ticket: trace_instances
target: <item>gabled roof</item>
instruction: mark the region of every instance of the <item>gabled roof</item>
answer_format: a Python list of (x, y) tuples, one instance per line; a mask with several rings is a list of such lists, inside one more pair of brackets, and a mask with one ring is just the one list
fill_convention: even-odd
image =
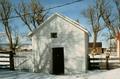
[(29, 36), (33, 36), (39, 29), (40, 31), (41, 26), (42, 26), (46, 23), (48, 22), (53, 18), (57, 16), (67, 21), (72, 24), (79, 29), (82, 30), (88, 34), (90, 33), (81, 25), (77, 22), (65, 16), (61, 15), (57, 13), (55, 13), (53, 14), (49, 17), (40, 25), (39, 26), (38, 28), (33, 31), (34, 32), (29, 33)]

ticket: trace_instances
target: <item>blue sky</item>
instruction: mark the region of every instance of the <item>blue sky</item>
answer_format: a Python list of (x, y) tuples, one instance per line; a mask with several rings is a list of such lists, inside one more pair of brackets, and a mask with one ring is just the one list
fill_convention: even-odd
[[(75, 20), (79, 19), (81, 24), (86, 26), (87, 25), (86, 22), (85, 18), (81, 15), (81, 12), (88, 7), (89, 3), (91, 0), (87, 1), (89, 0), (85, 0), (69, 5), (54, 9), (50, 10), (49, 13), (51, 14), (55, 12), (57, 12), (70, 18)], [(70, 2), (75, 1), (76, 0), (41, 0), (41, 4), (46, 8), (48, 8), (59, 5)]]
[[(53, 9), (49, 10), (46, 11), (49, 12), (48, 15), (49, 16), (54, 13), (56, 12), (68, 17), (74, 20), (80, 19), (79, 20), (80, 24), (86, 27), (86, 28), (89, 27), (89, 24), (83, 15), (81, 15), (81, 12), (87, 8), (89, 4), (90, 5), (92, 2), (92, 0), (82, 0), (82, 1), (72, 4), (58, 8)], [(49, 9), (47, 8), (53, 7), (59, 5), (60, 5), (71, 2), (75, 1), (77, 0), (40, 0), (41, 5), (45, 8), (43, 9)], [(24, 26), (24, 23), (23, 22), (19, 20), (19, 23), (17, 19), (14, 19), (14, 24), (13, 22), (14, 26), (19, 26), (20, 29), (22, 27), (20, 26)], [(15, 5), (20, 1), (22, 0), (12, 0), (15, 4)], [(23, 32), (24, 32), (26, 28), (27, 27), (25, 27), (20, 30)], [(26, 2), (30, 0), (25, 0)]]
[[(87, 7), (91, 4), (93, 4), (93, 0), (82, 0), (82, 1), (72, 4), (57, 8), (49, 10), (48, 12), (50, 12), (48, 14), (49, 16), (54, 13), (56, 12), (68, 17), (74, 20), (80, 19), (79, 20), (80, 24), (84, 26), (85, 28), (89, 28), (90, 26), (89, 22), (87, 20), (81, 13), (83, 10), (87, 9)], [(46, 9), (51, 8), (49, 7), (54, 7), (55, 6), (60, 5), (71, 2), (75, 1), (77, 0), (40, 0), (41, 5)], [(20, 32), (26, 32), (26, 27), (22, 27), (25, 26), (23, 22), (21, 20), (17, 20), (19, 19), (17, 18), (10, 21), (14, 23), (12, 23), (14, 27), (15, 26), (19, 27), (15, 29), (20, 29)], [(20, 1), (22, 0), (20, 0), (10, 0), (13, 1), (15, 5)], [(28, 2), (30, 0), (23, 0), (24, 1)], [(102, 41), (100, 40), (104, 41), (101, 39), (97, 41)]]
[[(88, 6), (93, 3), (92, 1), (94, 0), (82, 0), (82, 1), (74, 3), (75, 4), (72, 4), (61, 7), (49, 10), (46, 11), (49, 12), (48, 15), (49, 16), (54, 13), (56, 12), (68, 17), (74, 20), (80, 19), (79, 20), (80, 24), (84, 26), (85, 28), (89, 28), (90, 26), (90, 25), (87, 20), (81, 13), (83, 11), (86, 9), (87, 9)], [(45, 9), (46, 9), (56, 6), (71, 2), (75, 1), (77, 0), (39, 0), (41, 4), (44, 8)], [(12, 22), (12, 26), (17, 27), (16, 29), (21, 31), (19, 32), (23, 32), (23, 33), (27, 31), (26, 29), (28, 28), (23, 26), (25, 26), (25, 25), (20, 19), (16, 18), (9, 21), (11, 21)], [(10, 0), (13, 1), (14, 5), (17, 5), (21, 0)], [(30, 0), (22, 0), (28, 2)]]

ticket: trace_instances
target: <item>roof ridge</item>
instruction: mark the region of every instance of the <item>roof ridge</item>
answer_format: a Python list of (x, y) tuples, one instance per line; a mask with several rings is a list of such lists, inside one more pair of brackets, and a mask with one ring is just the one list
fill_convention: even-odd
[(68, 20), (66, 21), (70, 21), (75, 24), (78, 25), (77, 27), (82, 30), (88, 33), (89, 33), (85, 27), (82, 27), (84, 26), (74, 20), (66, 16), (60, 14), (56, 12), (55, 14), (59, 16), (59, 17), (63, 17), (61, 18)]
[(78, 28), (86, 32), (86, 33), (90, 33), (87, 31), (88, 30), (84, 28), (84, 27), (74, 20), (66, 16), (60, 14), (56, 12), (50, 16), (40, 25), (39, 26), (39, 27), (32, 32), (27, 35), (32, 36), (34, 32), (35, 33), (39, 28), (40, 30), (40, 26), (42, 26), (44, 24), (50, 19), (55, 16), (58, 16), (67, 21), (68, 21), (73, 24)]

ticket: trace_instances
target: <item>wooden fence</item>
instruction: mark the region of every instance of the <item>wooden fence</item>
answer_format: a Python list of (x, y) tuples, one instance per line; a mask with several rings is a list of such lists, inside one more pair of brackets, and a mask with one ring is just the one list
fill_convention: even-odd
[(107, 69), (108, 70), (109, 69), (120, 68), (120, 58), (109, 58), (105, 57), (107, 58), (90, 58), (88, 59), (89, 63), (88, 65), (88, 69), (92, 70), (97, 69)]
[(14, 53), (11, 51), (0, 51), (0, 69), (7, 69), (14, 70)]

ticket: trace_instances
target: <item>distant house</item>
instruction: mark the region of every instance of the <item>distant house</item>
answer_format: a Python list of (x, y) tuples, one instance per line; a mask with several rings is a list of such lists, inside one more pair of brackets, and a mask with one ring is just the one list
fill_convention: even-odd
[[(102, 42), (96, 42), (96, 53), (94, 54), (101, 54), (105, 51), (102, 49)], [(89, 53), (92, 53), (93, 47), (93, 42), (90, 42), (89, 45)]]
[[(44, 23), (39, 26), (39, 28), (32, 32), (30, 35), (32, 38), (32, 43), (34, 56), (33, 58), (35, 63), (34, 63), (30, 65), (34, 71), (40, 70), (41, 67), (45, 69), (41, 69), (41, 71), (49, 73), (58, 74), (74, 74), (84, 72), (86, 72), (87, 68), (87, 62), (88, 44), (88, 31), (78, 23), (75, 21), (67, 17), (61, 15), (57, 13), (51, 15)], [(43, 62), (44, 64), (40, 64), (40, 57), (42, 58), (43, 56)], [(45, 63), (47, 65), (44, 65)], [(32, 62), (32, 57), (31, 60)], [(36, 66), (35, 64), (36, 62)], [(38, 66), (39, 64), (39, 68)]]
[(119, 33), (117, 33), (116, 39), (116, 43), (117, 47), (116, 45), (117, 49), (117, 56), (120, 57), (120, 31)]

